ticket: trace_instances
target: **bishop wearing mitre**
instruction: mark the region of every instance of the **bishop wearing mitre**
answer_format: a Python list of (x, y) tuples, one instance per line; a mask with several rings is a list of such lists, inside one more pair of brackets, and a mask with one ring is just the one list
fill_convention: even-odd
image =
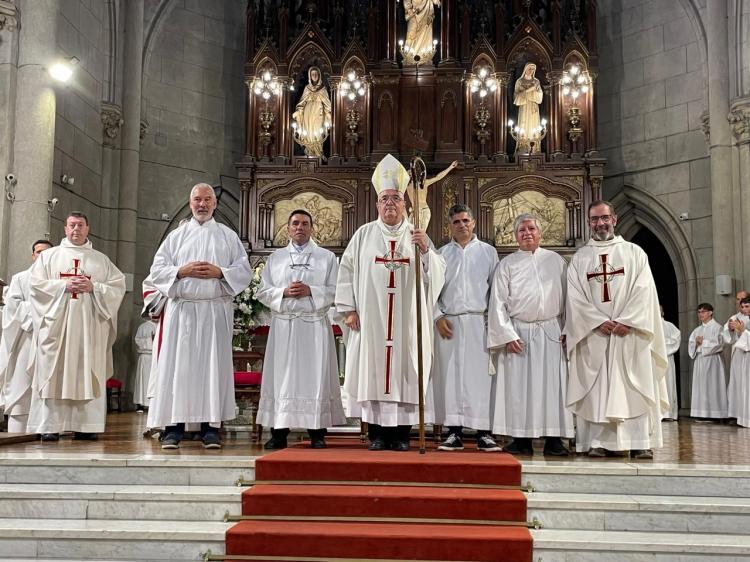
[(354, 234), (341, 259), (335, 298), (336, 313), (348, 329), (346, 336), (347, 351), (344, 386), (347, 416), (361, 418), (370, 425), (371, 450), (391, 449), (401, 451), (409, 450), (409, 433), (412, 425), (419, 421), (419, 396), (417, 366), (416, 294), (416, 267), (421, 267), (421, 316), (425, 324), (421, 332), (424, 374), (429, 374), (432, 360), (433, 311), (444, 282), (445, 261), (434, 249), (425, 232), (416, 228), (404, 218), (404, 192), (409, 182), (408, 172), (395, 157), (388, 155), (376, 167), (372, 179), (377, 195), (378, 219), (360, 227)]

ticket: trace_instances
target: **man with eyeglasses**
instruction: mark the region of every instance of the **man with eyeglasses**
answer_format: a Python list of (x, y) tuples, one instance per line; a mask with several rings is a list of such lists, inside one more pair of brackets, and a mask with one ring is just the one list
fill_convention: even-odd
[(272, 438), (264, 444), (266, 449), (281, 449), (287, 447), (287, 437), (291, 427), (307, 428), (313, 449), (326, 448), (325, 435), (327, 427), (346, 424), (341, 398), (335, 346), (328, 312), (334, 300), (338, 267), (335, 254), (317, 245), (311, 237), (314, 227), (312, 214), (299, 208), (289, 215), (287, 229), (290, 240), (286, 247), (273, 252), (268, 259), (261, 275), (262, 282), (255, 297), (272, 311), (272, 318), (263, 368), (263, 380), (257, 420), (260, 425), (271, 427)]
[(106, 255), (93, 249), (89, 235), (89, 223), (85, 214), (74, 211), (65, 218), (65, 236), (59, 246), (43, 251), (31, 267), (29, 276), (30, 298), (36, 337), (37, 354), (32, 389), (32, 397), (27, 432), (42, 434), (42, 441), (57, 441), (61, 432), (74, 431), (74, 440), (93, 440), (105, 430), (106, 407), (106, 381), (113, 374), (111, 349), (116, 336), (118, 310), (126, 290), (125, 277)]
[[(415, 228), (404, 219), (404, 192), (409, 181), (409, 174), (396, 158), (388, 154), (376, 167), (372, 179), (377, 195), (378, 219), (360, 227), (354, 234), (341, 259), (335, 299), (337, 312), (348, 329), (345, 377), (345, 406), (350, 417), (359, 417), (370, 425), (371, 450), (409, 451), (410, 428), (419, 420), (419, 400), (417, 366), (416, 289), (415, 267), (422, 267), (421, 305), (423, 365), (426, 387), (432, 359), (433, 311), (444, 282), (445, 260), (433, 249), (425, 231)], [(419, 256), (415, 255), (415, 243), (419, 249)]]
[(575, 253), (568, 268), (568, 275), (565, 334), (569, 364), (567, 405), (577, 417), (576, 450), (595, 458), (629, 452), (634, 459), (653, 459), (653, 448), (662, 446), (661, 419), (669, 407), (665, 376), (668, 363), (656, 288), (645, 251), (614, 233), (617, 217), (611, 203), (597, 199), (589, 205), (588, 215), (591, 238), (587, 244)]

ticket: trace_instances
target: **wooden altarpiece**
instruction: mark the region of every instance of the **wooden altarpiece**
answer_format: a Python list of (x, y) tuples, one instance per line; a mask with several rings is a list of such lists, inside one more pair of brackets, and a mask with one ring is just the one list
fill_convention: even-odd
[[(545, 246), (568, 254), (585, 242), (588, 234), (584, 218), (587, 204), (600, 195), (604, 164), (596, 149), (595, 82), (598, 65), (594, 0), (503, 0), (498, 2), (443, 0), (432, 27), (437, 43), (433, 59), (418, 65), (406, 64), (398, 42), (405, 34), (403, 4), (390, 0), (355, 2), (308, 1), (304, 13), (292, 13), (287, 3), (249, 1), (247, 15), (248, 40), (245, 156), (237, 165), (241, 188), (239, 234), (255, 262), (286, 243), (286, 220), (291, 209), (306, 208), (316, 220), (318, 242), (340, 254), (357, 228), (376, 218), (375, 197), (370, 181), (374, 166), (389, 152), (406, 164), (415, 153), (426, 161), (430, 178), (456, 159), (460, 166), (428, 191), (432, 217), (428, 231), (437, 246), (449, 240), (447, 210), (455, 203), (467, 203), (477, 215), (476, 235), (507, 254), (516, 248), (511, 224), (519, 212), (533, 212), (541, 218)], [(318, 67), (330, 99), (330, 125), (321, 156), (307, 155), (295, 140), (292, 117), (308, 83), (310, 67)], [(514, 104), (514, 86), (527, 63), (534, 63), (543, 94), (538, 112), (548, 121), (543, 136), (534, 149), (517, 142), (507, 120), (517, 119), (518, 109)], [(586, 86), (576, 99), (569, 94), (572, 68), (573, 87), (584, 76)], [(475, 84), (489, 76), (494, 87), (483, 96)], [(358, 77), (360, 94), (350, 100), (351, 76)], [(263, 95), (264, 82), (276, 82), (276, 89)]]

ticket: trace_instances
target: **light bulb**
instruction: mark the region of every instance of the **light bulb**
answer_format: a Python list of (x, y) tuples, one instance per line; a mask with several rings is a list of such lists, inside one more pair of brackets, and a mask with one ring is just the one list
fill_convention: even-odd
[(435, 38), (433, 41), (433, 46), (437, 46), (438, 42), (437, 38), (436, 40)]
[(571, 96), (572, 94), (573, 99), (576, 99), (579, 95), (579, 91), (577, 90), (573, 90)]
[(268, 71), (266, 71), (263, 75), (263, 80), (267, 82), (271, 80), (271, 73)]
[(482, 67), (479, 72), (479, 76), (484, 79), (487, 75), (487, 69), (483, 67)]
[(350, 100), (354, 100), (356, 98), (356, 94), (352, 91), (353, 92), (349, 92), (348, 97)]
[(567, 84), (571, 82), (571, 79), (569, 75), (565, 74), (562, 79), (562, 83), (565, 84)]
[(402, 39), (401, 38), (398, 42), (399, 46), (403, 47), (404, 43), (404, 40)]
[(289, 90), (292, 91), (296, 90), (295, 89), (294, 85), (292, 84), (289, 85)]
[(512, 119), (509, 119), (507, 125), (508, 123), (508, 126), (512, 128), (514, 123)]
[(570, 92), (570, 88), (566, 86), (567, 87), (564, 87), (562, 91), (563, 95), (568, 95)]
[(342, 82), (341, 84), (341, 88), (342, 92), (344, 92), (348, 91), (349, 87), (350, 86), (348, 82)]
[(292, 123), (292, 127), (295, 131), (298, 127), (298, 125), (296, 121), (293, 121)]
[(583, 85), (581, 89), (581, 90), (583, 93), (587, 93), (589, 89), (588, 85)]
[(479, 92), (480, 97), (484, 98), (487, 94), (487, 90), (485, 89), (481, 89)]
[(546, 126), (547, 122), (546, 118), (542, 118), (544, 119), (541, 119), (541, 124), (542, 126)]
[(350, 81), (354, 81), (356, 77), (356, 74), (352, 71), (350, 71), (347, 76), (348, 80)]
[(579, 70), (578, 66), (574, 65), (570, 67), (570, 74), (574, 75), (578, 74)]
[(577, 79), (577, 83), (579, 84), (583, 84), (585, 82), (585, 78), (581, 75), (579, 75)]
[(358, 93), (361, 97), (362, 96), (365, 94), (365, 89), (362, 87), (360, 87), (358, 91)]
[(260, 95), (262, 92), (262, 90), (261, 89), (256, 87), (254, 91), (254, 92), (256, 95)]
[(262, 94), (262, 97), (267, 100), (269, 99), (271, 95), (268, 91), (264, 91)]
[(497, 88), (497, 84), (493, 83), (490, 87), (490, 91), (495, 92)]
[(475, 77), (472, 81), (472, 85), (476, 87), (479, 87), (480, 83), (481, 82), (477, 79)]
[(470, 89), (471, 93), (476, 93), (478, 89), (476, 86), (472, 85)]
[(355, 89), (359, 89), (360, 88), (362, 83), (361, 82), (360, 80), (356, 80), (354, 83), (354, 87)]

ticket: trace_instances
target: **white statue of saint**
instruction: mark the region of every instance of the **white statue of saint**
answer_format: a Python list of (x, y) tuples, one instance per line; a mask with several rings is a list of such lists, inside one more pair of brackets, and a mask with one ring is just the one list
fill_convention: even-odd
[(295, 138), (297, 142), (305, 148), (305, 155), (323, 157), (323, 145), (328, 135), (328, 131), (331, 126), (331, 102), (329, 94), (324, 85), (320, 69), (316, 66), (311, 66), (308, 71), (308, 83), (305, 88), (292, 116), (293, 121), (296, 131)]
[(440, 7), (440, 0), (404, 0), (405, 16), (407, 24), (407, 31), (405, 45), (406, 50), (412, 55), (418, 55), (422, 56), (433, 49), (433, 22), (435, 14), (434, 7)]
[(539, 106), (543, 98), (543, 93), (540, 82), (535, 76), (536, 67), (535, 63), (526, 63), (522, 75), (515, 83), (513, 104), (518, 106), (517, 127), (523, 132), (519, 136), (518, 151), (528, 152), (530, 148), (529, 142), (534, 141), (533, 153), (539, 152), (541, 130)]

